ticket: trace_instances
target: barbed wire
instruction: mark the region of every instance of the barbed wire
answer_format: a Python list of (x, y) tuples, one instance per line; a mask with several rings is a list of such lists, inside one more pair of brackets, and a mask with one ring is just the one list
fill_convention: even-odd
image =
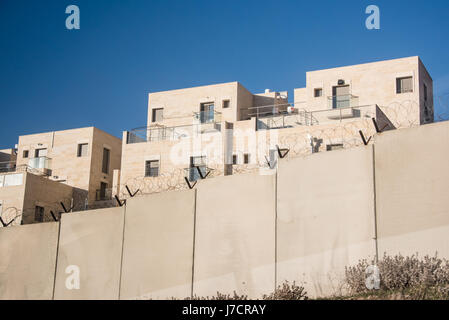
[[(357, 118), (352, 121), (310, 126), (297, 126), (304, 129), (296, 133), (290, 128), (285, 131), (279, 130), (279, 134), (272, 138), (268, 135), (265, 143), (271, 147), (264, 146), (266, 150), (271, 149), (275, 144), (283, 148), (289, 149), (289, 157), (304, 157), (317, 152), (327, 151), (327, 145), (338, 145), (345, 149), (357, 147), (365, 144), (360, 136), (360, 132), (369, 137), (377, 133), (371, 118), (376, 118), (376, 111), (364, 113), (364, 118)], [(127, 199), (131, 197), (126, 188), (127, 186), (133, 194), (137, 191), (137, 195), (144, 195), (168, 191), (184, 190), (190, 188), (185, 180), (186, 176), (185, 169), (180, 168), (167, 172), (163, 172), (157, 177), (133, 177), (128, 179), (120, 185), (119, 199)], [(419, 104), (410, 100), (394, 102), (386, 106), (378, 106), (395, 129), (414, 127), (420, 125)], [(256, 172), (262, 168), (268, 168), (269, 164), (263, 159), (258, 159), (256, 163), (232, 165), (232, 174), (243, 174)], [(224, 165), (220, 164), (209, 168), (210, 172), (208, 178), (224, 175)]]

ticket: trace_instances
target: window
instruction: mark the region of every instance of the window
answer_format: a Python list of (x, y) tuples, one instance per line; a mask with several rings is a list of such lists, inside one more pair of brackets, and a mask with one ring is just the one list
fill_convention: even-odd
[(109, 170), (110, 154), (110, 150), (106, 148), (104, 148), (103, 153), (102, 170), (103, 173), (108, 174)]
[(35, 222), (43, 222), (44, 220), (44, 208), (40, 206), (36, 206), (35, 209)]
[(88, 152), (88, 144), (86, 143), (84, 144), (78, 144), (77, 157), (83, 157), (87, 156)]
[(23, 153), (23, 158), (28, 158), (29, 156), (29, 150), (24, 150)]
[(101, 182), (100, 185), (100, 189), (99, 200), (104, 200), (106, 199), (106, 195), (107, 183), (103, 182)]
[(47, 155), (47, 149), (43, 148), (44, 149), (36, 149), (35, 152), (35, 158), (46, 157)]
[(314, 97), (322, 97), (322, 88), (317, 88), (315, 89), (314, 90)]
[(229, 108), (230, 104), (230, 100), (223, 100), (222, 108), (226, 109), (224, 108)]
[(249, 164), (250, 160), (250, 155), (248, 154), (244, 154), (244, 164)]
[(343, 149), (343, 144), (330, 144), (326, 146), (326, 151), (331, 151), (336, 150)]
[(413, 92), (413, 79), (410, 75), (410, 77), (397, 78), (396, 81), (396, 89), (397, 94), (411, 92)]
[(424, 84), (423, 83), (424, 89), (424, 101), (427, 101), (428, 97), (427, 86)]
[(156, 109), (152, 109), (152, 122), (159, 122), (163, 120), (163, 108), (154, 108)]
[(332, 89), (332, 95), (333, 93), (332, 102), (332, 108), (341, 108), (350, 107), (351, 101), (350, 89), (349, 85), (346, 85), (342, 86), (334, 86)]
[(200, 106), (200, 122), (202, 123), (206, 123), (213, 122), (214, 120), (214, 103), (202, 103)]
[(233, 165), (236, 165), (238, 161), (238, 158), (236, 154), (234, 154), (233, 157)]
[(159, 174), (159, 160), (151, 160), (145, 162), (145, 177), (157, 177)]

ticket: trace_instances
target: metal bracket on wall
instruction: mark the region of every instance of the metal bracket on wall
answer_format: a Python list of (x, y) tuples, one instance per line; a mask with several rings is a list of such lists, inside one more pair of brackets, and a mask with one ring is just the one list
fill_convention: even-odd
[(59, 221), (61, 216), (61, 213), (58, 213), (59, 216), (59, 220), (51, 209), (50, 212), (54, 221)]
[(382, 133), (384, 130), (388, 125), (389, 124), (385, 124), (382, 128), (383, 129), (379, 129), (377, 122), (375, 118), (372, 118), (373, 123), (376, 131), (378, 133)]
[(192, 185), (188, 179), (189, 178), (185, 177), (185, 180), (190, 190), (191, 189), (197, 184), (197, 181), (194, 181), (196, 182)]
[(115, 198), (120, 207), (122, 207), (125, 203), (126, 205), (126, 199), (122, 201), (121, 201), (117, 195), (115, 195)]
[(272, 164), (270, 160), (269, 161), (266, 155), (265, 158), (265, 159), (269, 168), (272, 169), (274, 169), (275, 165), (275, 162)]
[(278, 145), (276, 145), (276, 146), (278, 153), (279, 157), (282, 159), (289, 153), (290, 149), (286, 148), (280, 149)]
[(73, 205), (71, 208), (67, 210), (63, 202), (60, 202), (61, 205), (65, 213), (67, 213), (71, 212), (74, 207)]
[(9, 222), (10, 223), (5, 223), (1, 217), (0, 216), (0, 221), (3, 226), (3, 227), (7, 227), (14, 221), (16, 220), (14, 219)]
[(125, 186), (130, 196), (131, 197), (133, 197), (141, 190), (139, 189), (134, 193), (131, 192), (127, 185)]
[[(203, 179), (204, 179), (210, 174), (211, 170), (210, 170), (206, 173), (207, 174), (203, 176), (203, 175), (198, 165), (196, 168), (202, 180)], [(206, 168), (207, 170), (207, 167)]]
[(368, 144), (370, 141), (372, 137), (371, 135), (368, 139), (367, 141), (362, 131), (360, 130), (359, 129), (359, 133), (363, 142), (365, 146), (368, 145)]

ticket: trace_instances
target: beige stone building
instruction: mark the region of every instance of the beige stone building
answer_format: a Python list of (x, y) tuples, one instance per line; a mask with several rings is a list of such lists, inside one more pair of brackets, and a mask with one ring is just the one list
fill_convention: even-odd
[(61, 202), (63, 203), (67, 210), (72, 206), (73, 192), (73, 187), (49, 179), (42, 175), (38, 175), (29, 171), (20, 169), (16, 171), (7, 173), (0, 174), (0, 214), (1, 222), (0, 227), (12, 225), (26, 224), (39, 222), (52, 221), (59, 218), (61, 212), (64, 212)]
[(22, 217), (21, 222), (26, 223), (45, 221), (52, 218), (50, 211), (58, 212), (63, 211), (62, 202), (67, 210), (76, 211), (113, 205), (112, 194), (113, 172), (120, 168), (121, 158), (121, 140), (105, 132), (94, 127), (75, 129), (42, 133), (20, 136), (16, 150), (9, 149), (0, 151), (1, 159), (6, 161), (0, 161), (0, 216), (7, 216), (10, 221), (12, 216), (19, 213)]
[(418, 56), (405, 58), (309, 72), (306, 75), (306, 88), (294, 89), (294, 101), (289, 103), (287, 92), (272, 92), (268, 90), (261, 94), (252, 94), (239, 83), (235, 82), (153, 93), (149, 93), (147, 126), (124, 132), (123, 136), (121, 172), (115, 172), (114, 191), (122, 197), (128, 197), (126, 186), (133, 192), (149, 193), (187, 188), (185, 177), (192, 183), (207, 174), (214, 176), (274, 168), (279, 154), (278, 149), (289, 150), (289, 156), (304, 156), (311, 153), (353, 147), (363, 143), (363, 137), (369, 144), (369, 138), (376, 130), (373, 118), (381, 131), (416, 126), (433, 122), (433, 81)]

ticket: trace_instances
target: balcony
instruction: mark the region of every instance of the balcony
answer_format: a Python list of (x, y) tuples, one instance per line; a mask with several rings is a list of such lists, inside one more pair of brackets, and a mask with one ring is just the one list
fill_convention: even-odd
[(377, 105), (368, 105), (364, 106), (342, 107), (311, 111), (301, 110), (291, 107), (289, 112), (280, 112), (276, 114), (267, 114), (257, 119), (257, 130), (264, 130), (296, 127), (301, 126), (310, 126), (334, 123), (339, 122), (353, 121), (359, 119), (369, 119), (377, 116), (376, 115)]
[(44, 156), (40, 157), (30, 158), (28, 162), (28, 168), (32, 170), (33, 171), (37, 171), (44, 174), (45, 175), (51, 175), (51, 165), (52, 159)]
[(16, 162), (9, 161), (7, 162), (0, 162), (0, 173), (16, 172)]
[(356, 107), (359, 105), (358, 96), (350, 95), (352, 94), (348, 94), (346, 95), (330, 96), (326, 97), (328, 98), (328, 108), (330, 109), (347, 108), (352, 107)]
[(215, 122), (208, 122), (195, 124), (169, 127), (161, 125), (153, 125), (155, 126), (137, 128), (127, 132), (127, 144), (161, 141), (175, 141), (186, 138), (191, 138), (196, 137), (202, 134), (208, 133), (221, 132), (221, 124), (214, 121)]
[(194, 120), (198, 123), (205, 124), (210, 123), (221, 122), (221, 113), (213, 110), (208, 111), (194, 112)]

